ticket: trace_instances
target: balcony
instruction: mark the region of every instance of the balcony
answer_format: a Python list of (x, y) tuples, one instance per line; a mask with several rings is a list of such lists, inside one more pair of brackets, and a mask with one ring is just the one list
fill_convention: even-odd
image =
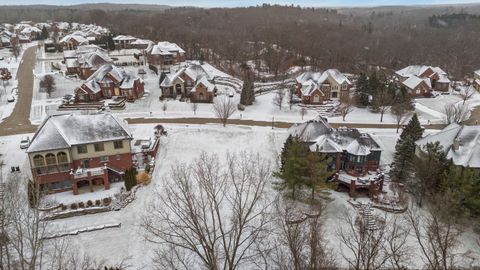
[(90, 176), (103, 176), (104, 174), (104, 167), (99, 167), (95, 168), (78, 168), (76, 171), (72, 172), (74, 179), (86, 178)]

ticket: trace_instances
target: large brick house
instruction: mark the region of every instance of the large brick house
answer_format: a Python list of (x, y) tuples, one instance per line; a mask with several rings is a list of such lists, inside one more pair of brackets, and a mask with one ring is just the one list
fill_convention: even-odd
[(416, 65), (412, 65), (395, 72), (395, 75), (402, 85), (406, 87), (409, 92), (412, 96), (429, 96), (432, 90), (446, 92), (449, 90), (450, 82), (448, 74), (439, 67), (427, 66)]
[(187, 67), (182, 68), (174, 74), (165, 74), (165, 77), (161, 83), (160, 86), (162, 93), (162, 97), (169, 98), (175, 98), (179, 97), (188, 98), (195, 102), (212, 103), (217, 90), (213, 82), (214, 78), (202, 65), (196, 64), (192, 64)]
[(75, 90), (75, 102), (81, 103), (86, 102), (98, 101), (102, 99), (118, 96), (124, 97), (128, 100), (134, 100), (143, 96), (144, 92), (144, 83), (142, 79), (131, 74), (127, 74), (122, 68), (119, 68), (112, 64), (104, 64), (87, 79), (88, 80)]
[(296, 78), (296, 93), (303, 103), (317, 105), (322, 104), (328, 100), (336, 100), (349, 95), (352, 84), (345, 75), (336, 69), (329, 69), (324, 72), (305, 72)]
[(72, 190), (74, 194), (78, 194), (81, 187), (88, 187), (91, 192), (94, 185), (104, 186), (108, 190), (111, 182), (123, 181), (124, 171), (133, 166), (131, 144), (132, 136), (125, 123), (111, 114), (106, 114), (85, 115), (75, 114), (53, 115), (47, 118), (37, 130), (27, 151), (34, 183), (40, 190), (50, 193)]
[(67, 50), (63, 52), (65, 65), (67, 70), (67, 74), (75, 74), (79, 76), (79, 78), (84, 80), (91, 76), (97, 69), (106, 64), (109, 64), (113, 62), (111, 58), (108, 55), (107, 51), (101, 48), (96, 45), (81, 45), (83, 46), (78, 46), (76, 50)]
[(89, 43), (88, 39), (81, 35), (77, 34), (69, 34), (71, 35), (67, 35), (61, 39), (59, 43), (63, 48), (65, 50), (76, 50), (78, 46), (83, 45), (88, 45)]
[(338, 187), (345, 187), (349, 188), (351, 196), (355, 196), (356, 192), (361, 189), (367, 189), (371, 195), (382, 189), (383, 183), (383, 174), (372, 175), (379, 169), (382, 149), (370, 134), (362, 132), (356, 129), (348, 128), (341, 128), (335, 129), (330, 126), (326, 118), (319, 116), (318, 117), (303, 123), (293, 125), (289, 130), (289, 134), (298, 138), (306, 144), (311, 151), (326, 154), (331, 160), (329, 166), (335, 176)]
[(169, 71), (170, 65), (184, 61), (185, 61), (185, 51), (179, 46), (175, 43), (172, 43), (167, 41), (163, 41), (156, 44), (150, 44), (146, 50), (146, 54), (147, 58), (149, 64), (159, 67), (160, 70), (165, 71), (165, 70)]
[(115, 46), (115, 49), (119, 50), (120, 49), (128, 49), (133, 48), (133, 47), (132, 43), (138, 39), (134, 37), (129, 35), (119, 35), (112, 38)]

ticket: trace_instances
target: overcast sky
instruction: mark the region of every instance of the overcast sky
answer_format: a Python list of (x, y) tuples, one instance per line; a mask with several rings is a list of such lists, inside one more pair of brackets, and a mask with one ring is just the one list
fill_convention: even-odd
[(290, 0), (263, 1), (259, 0), (178, 0), (0, 0), (0, 4), (5, 5), (18, 5), (41, 4), (64, 5), (68, 5), (86, 3), (103, 3), (107, 2), (112, 3), (132, 3), (153, 4), (157, 4), (177, 6), (188, 6), (211, 7), (239, 7), (259, 5), (259, 4), (266, 3), (288, 5), (292, 4), (296, 5), (307, 6), (368, 6), (393, 5), (419, 5), (442, 4), (475, 3), (480, 3), (480, 0), (300, 0), (296, 1)]

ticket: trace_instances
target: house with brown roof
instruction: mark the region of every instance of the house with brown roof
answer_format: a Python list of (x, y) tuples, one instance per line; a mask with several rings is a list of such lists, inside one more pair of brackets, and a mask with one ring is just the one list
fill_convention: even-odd
[[(448, 78), (448, 74), (439, 67), (416, 65), (411, 65), (395, 72), (397, 78), (409, 91), (412, 96), (425, 95), (430, 95), (432, 90), (438, 91), (445, 92), (449, 91), (450, 87), (450, 79)], [(424, 91), (424, 88), (427, 88), (427, 91)], [(421, 82), (422, 80), (426, 83)]]
[(352, 84), (345, 75), (336, 69), (329, 69), (324, 72), (305, 72), (296, 78), (296, 95), (301, 99), (303, 104), (308, 104), (317, 105), (322, 104), (326, 101), (331, 100), (336, 100), (349, 95)]

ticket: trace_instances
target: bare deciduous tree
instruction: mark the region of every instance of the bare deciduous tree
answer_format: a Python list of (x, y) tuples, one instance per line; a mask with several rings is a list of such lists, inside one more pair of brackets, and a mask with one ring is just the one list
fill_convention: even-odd
[(340, 98), (340, 104), (338, 109), (342, 116), (342, 120), (345, 121), (346, 116), (351, 112), (353, 111), (354, 101), (352, 97), (348, 94), (346, 94)]
[(323, 269), (335, 269), (335, 257), (332, 251), (327, 247), (323, 228), (325, 205), (304, 205), (291, 200), (283, 201), (278, 200), (276, 204), (276, 211), (277, 218), (276, 222), (278, 230), (273, 241), (275, 244), (271, 252), (271, 260), (276, 269), (290, 269), (299, 270), (306, 269), (310, 270)]
[(397, 103), (392, 106), (390, 110), (395, 119), (397, 127), (396, 129), (396, 133), (398, 133), (400, 127), (405, 121), (406, 120), (409, 113), (409, 111), (406, 105), (401, 103)]
[(460, 123), (461, 123), (466, 120), (467, 120), (469, 113), (467, 106), (458, 103), (456, 104), (447, 104), (444, 109), (445, 118), (444, 119), (445, 124)]
[(215, 100), (215, 101), (213, 105), (213, 110), (217, 118), (220, 120), (224, 127), (225, 127), (228, 121), (228, 120), (233, 114), (236, 110), (236, 106), (232, 100), (228, 98), (224, 98), (220, 97)]
[(21, 45), (20, 45), (18, 37), (11, 39), (11, 49), (12, 53), (15, 58), (16, 61), (18, 61), (18, 58), (20, 54), (21, 50)]
[(305, 115), (307, 114), (307, 109), (305, 107), (301, 107), (300, 112), (300, 113), (303, 121)]
[(270, 164), (259, 156), (242, 152), (235, 155), (227, 155), (225, 164), (221, 164), (218, 156), (203, 153), (189, 165), (183, 164), (174, 166), (161, 191), (158, 192), (158, 201), (153, 203), (142, 223), (146, 232), (146, 239), (151, 242), (161, 244), (157, 250), (155, 260), (161, 260), (168, 264), (174, 264), (179, 268), (188, 269), (192, 262), (196, 265), (202, 264), (206, 269), (239, 269), (242, 265), (246, 265), (260, 256), (253, 248), (254, 244), (261, 242), (268, 234), (266, 227), (269, 221), (266, 210), (269, 204), (264, 194), (265, 186), (270, 178), (271, 172)]
[(51, 93), (55, 90), (56, 84), (54, 77), (51, 75), (45, 75), (41, 81), (40, 82), (40, 88), (47, 93), (49, 97), (51, 97)]
[(273, 99), (273, 104), (276, 106), (278, 106), (279, 110), (282, 110), (282, 106), (284, 101), (285, 96), (285, 92), (283, 88), (281, 89), (276, 90), (275, 95)]
[(471, 85), (472, 86), (464, 87), (460, 92), (460, 96), (462, 97), (463, 103), (464, 105), (467, 100), (471, 99), (476, 92), (476, 89)]

